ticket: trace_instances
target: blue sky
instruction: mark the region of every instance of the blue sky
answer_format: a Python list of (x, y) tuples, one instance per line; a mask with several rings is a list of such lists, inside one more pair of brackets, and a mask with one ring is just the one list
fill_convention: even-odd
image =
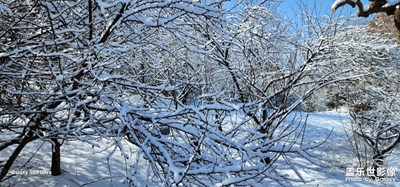
[[(314, 8), (317, 12), (317, 15), (331, 15), (331, 7), (334, 1), (335, 0), (282, 0), (282, 1), (279, 7), (278, 6), (278, 11), (287, 16), (288, 19), (291, 19), (301, 17), (295, 12), (299, 10), (299, 4), (303, 4), (307, 6), (309, 10), (313, 10)], [(335, 15), (339, 15), (341, 14), (345, 16), (350, 16), (357, 12), (357, 8), (351, 8), (350, 6), (346, 5), (346, 6), (339, 8), (335, 14)]]

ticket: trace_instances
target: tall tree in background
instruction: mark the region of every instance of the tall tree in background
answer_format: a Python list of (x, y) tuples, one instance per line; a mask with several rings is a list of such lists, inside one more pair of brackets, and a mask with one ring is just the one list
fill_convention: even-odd
[(387, 15), (383, 13), (379, 13), (374, 16), (374, 17), (369, 23), (369, 25), (368, 25), (371, 32), (375, 33), (386, 34), (391, 34), (393, 37), (398, 36), (399, 32), (399, 30), (394, 26), (393, 21), (393, 16), (387, 16)]

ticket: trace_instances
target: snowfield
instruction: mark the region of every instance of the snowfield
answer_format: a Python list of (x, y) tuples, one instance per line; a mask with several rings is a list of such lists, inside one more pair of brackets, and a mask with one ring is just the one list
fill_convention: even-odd
[[(104, 139), (95, 141), (102, 145), (102, 149), (77, 141), (65, 142), (62, 148), (62, 167), (63, 173), (59, 176), (53, 176), (49, 175), (49, 171), (51, 160), (51, 156), (47, 150), (51, 149), (50, 143), (45, 143), (36, 141), (22, 153), (23, 156), (14, 164), (11, 172), (16, 175), (0, 186), (95, 186), (113, 186), (117, 187), (121, 186), (129, 186), (125, 177), (132, 169), (132, 167), (137, 167), (136, 174), (138, 182), (150, 180), (149, 176), (145, 176), (146, 164), (141, 162), (142, 166), (132, 166), (136, 148), (130, 147), (130, 159), (125, 159), (118, 150), (108, 159), (109, 152), (114, 149), (113, 142)], [(302, 115), (308, 115), (304, 142), (315, 144), (326, 142), (309, 155), (318, 157), (325, 167), (318, 166), (310, 164), (305, 158), (290, 158), (290, 160), (297, 171), (290, 170), (285, 171), (291, 178), (299, 178), (295, 172), (298, 172), (306, 182), (305, 185), (300, 179), (298, 183), (291, 183), (295, 186), (400, 186), (400, 152), (398, 148), (386, 160), (385, 167), (391, 167), (396, 169), (395, 176), (391, 178), (397, 181), (377, 182), (368, 178), (362, 177), (354, 177), (352, 181), (346, 181), (346, 167), (352, 167), (357, 168), (357, 161), (351, 149), (350, 142), (346, 134), (350, 128), (349, 123), (350, 119), (345, 110), (340, 111), (318, 112)], [(260, 184), (260, 186), (281, 186), (272, 180), (269, 184)], [(30, 159), (23, 169), (17, 170)], [(1, 155), (1, 160), (5, 159), (7, 155)], [(295, 112), (292, 116), (299, 116)]]

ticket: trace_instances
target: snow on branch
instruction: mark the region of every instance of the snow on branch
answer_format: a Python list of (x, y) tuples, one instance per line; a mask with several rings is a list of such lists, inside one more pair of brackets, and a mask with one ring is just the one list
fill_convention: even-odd
[(360, 17), (368, 17), (369, 15), (381, 12), (385, 12), (387, 15), (391, 15), (395, 14), (396, 8), (400, 3), (400, 1), (398, 0), (388, 0), (390, 1), (384, 0), (370, 0), (370, 3), (371, 2), (369, 6), (365, 6), (363, 0), (336, 0), (332, 5), (332, 12), (334, 12), (339, 8), (347, 4), (353, 7), (353, 9), (356, 5), (358, 7), (358, 11), (357, 15)]

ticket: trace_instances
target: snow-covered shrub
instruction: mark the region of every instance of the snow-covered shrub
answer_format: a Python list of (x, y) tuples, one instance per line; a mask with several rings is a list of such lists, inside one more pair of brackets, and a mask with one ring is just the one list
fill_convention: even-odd
[[(0, 94), (7, 103), (0, 103), (1, 133), (11, 134), (12, 139), (0, 140), (0, 152), (11, 149), (13, 156), (2, 158), (0, 180), (6, 180), (12, 165), (26, 145), (38, 139), (52, 143), (54, 175), (59, 174), (60, 141), (77, 140), (96, 146), (99, 139), (114, 140), (115, 146), (110, 151), (110, 157), (118, 148), (127, 159), (134, 152), (135, 163), (126, 178), (135, 185), (172, 186), (252, 185), (274, 181), (282, 185), (297, 179), (288, 178), (283, 171), (292, 170), (304, 181), (292, 161), (298, 157), (303, 157), (312, 163), (320, 163), (306, 152), (318, 146), (302, 142), (303, 128), (300, 118), (287, 118), (295, 109), (314, 92), (330, 83), (331, 77), (329, 71), (324, 79), (310, 79), (318, 69), (319, 54), (325, 51), (326, 39), (314, 40), (304, 45), (291, 34), (278, 16), (264, 3), (249, 1), (241, 1), (231, 9), (225, 9), (225, 3), (235, 3), (236, 1), (115, 1), (90, 1), (54, 1), (17, 1), (6, 6), (12, 11), (0, 18), (0, 84)], [(330, 28), (335, 24), (329, 23), (325, 27)]]

